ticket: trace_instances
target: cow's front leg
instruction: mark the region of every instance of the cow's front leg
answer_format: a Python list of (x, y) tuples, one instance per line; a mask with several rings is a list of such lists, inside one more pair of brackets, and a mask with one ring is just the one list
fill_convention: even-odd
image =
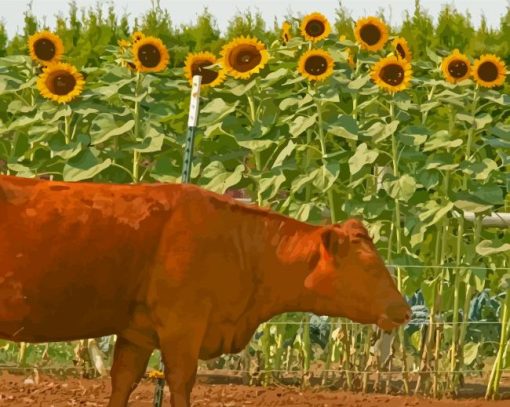
[(146, 347), (142, 347), (135, 344), (122, 337), (118, 337), (116, 343), (114, 353), (114, 359), (111, 371), (112, 383), (112, 394), (109, 402), (108, 407), (126, 407), (131, 393), (137, 385), (145, 372), (152, 350)]
[(207, 327), (207, 323), (209, 312), (209, 307), (195, 312), (176, 312), (173, 317), (168, 315), (163, 326), (158, 329), (159, 342), (165, 367), (165, 377), (171, 393), (171, 407), (190, 407), (191, 403), (190, 399), (193, 386), (195, 382), (198, 359), (203, 338)]

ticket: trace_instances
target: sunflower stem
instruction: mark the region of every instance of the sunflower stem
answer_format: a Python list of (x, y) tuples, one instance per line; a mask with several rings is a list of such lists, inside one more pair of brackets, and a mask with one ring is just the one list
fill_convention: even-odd
[(72, 110), (71, 113), (67, 114), (64, 115), (64, 132), (65, 140), (66, 144), (69, 144), (71, 141), (72, 135), (71, 128)]
[[(255, 105), (254, 97), (251, 91), (247, 96), (249, 107), (249, 116), (251, 123), (252, 128), (256, 121), (256, 113), (257, 111)], [(260, 151), (255, 151), (254, 154), (255, 163), (255, 167), (259, 176), (261, 175), (262, 167), (261, 159), (261, 155)], [(263, 201), (262, 195), (261, 195), (259, 186), (257, 186), (257, 203), (260, 207), (262, 205)]]
[[(457, 327), (458, 315), (460, 305), (459, 291), (463, 272), (458, 271), (455, 275), (454, 286), (454, 299), (453, 320), (452, 341), (450, 367), (452, 374), (452, 380), (450, 390), (454, 395), (457, 391), (458, 383), (458, 375), (459, 367), (462, 362), (459, 356), (462, 352), (461, 345), (464, 341), (464, 337), (465, 333), (461, 326), (460, 333)], [(464, 160), (469, 162), (471, 153), (473, 140), (475, 132), (475, 121), (479, 88), (477, 84), (473, 94), (471, 109), (472, 123), (468, 131), (468, 137), (466, 145), (466, 150)], [(464, 221), (464, 217), (462, 216), (458, 220), (456, 248), (456, 264), (460, 265), (462, 257), (461, 256), (463, 249)], [(464, 174), (462, 178), (462, 190), (467, 190), (468, 179), (468, 175)], [(449, 131), (453, 131), (454, 122), (453, 113), (451, 109)], [(469, 292), (471, 287), (468, 281), (466, 285)], [(464, 301), (469, 301), (467, 293)], [(464, 321), (467, 315), (463, 315)], [(467, 275), (470, 276), (470, 271)]]
[[(319, 124), (319, 141), (320, 141), (322, 157), (321, 158), (323, 166), (326, 167), (327, 163), (326, 156), (327, 151), (326, 150), (325, 137), (323, 127), (323, 123), (321, 105), (319, 100), (316, 100), (316, 104)], [(327, 189), (328, 207), (329, 205), (331, 223), (334, 224), (336, 221), (336, 213), (334, 204), (333, 185), (332, 185)]]
[[(409, 394), (409, 384), (405, 345), (403, 328), (401, 325), (398, 329), (399, 340), (401, 348), (402, 358), (402, 372), (404, 388), (406, 394)], [(400, 202), (397, 197), (395, 200), (395, 225), (396, 247), (396, 252), (399, 256), (402, 248), (401, 235), (401, 219)], [(392, 155), (393, 173), (394, 177), (399, 178), (398, 159), (398, 146), (396, 136), (396, 130), (392, 135)], [(398, 290), (402, 292), (403, 286), (403, 279), (401, 267), (397, 267), (397, 282)], [(395, 106), (393, 94), (390, 100), (390, 117), (392, 123), (395, 118)]]
[[(134, 135), (135, 143), (138, 141), (140, 124), (140, 103), (138, 99), (141, 80), (141, 76), (140, 72), (136, 73), (135, 95), (134, 118), (135, 122), (134, 127)], [(140, 152), (133, 148), (133, 166), (132, 173), (133, 183), (139, 182), (139, 168)]]

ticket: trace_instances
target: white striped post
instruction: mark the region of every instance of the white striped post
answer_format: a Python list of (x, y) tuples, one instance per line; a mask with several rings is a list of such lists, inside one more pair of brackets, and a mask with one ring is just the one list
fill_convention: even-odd
[[(192, 84), (190, 104), (188, 120), (188, 129), (185, 146), (181, 180), (182, 183), (190, 183), (191, 175), (194, 141), (199, 115), (199, 104), (200, 90), (202, 77), (199, 75), (195, 75), (192, 80)], [(165, 379), (161, 377), (157, 379), (153, 405), (155, 407), (162, 407), (165, 383)], [(164, 366), (162, 358), (160, 358), (160, 371), (164, 373)]]

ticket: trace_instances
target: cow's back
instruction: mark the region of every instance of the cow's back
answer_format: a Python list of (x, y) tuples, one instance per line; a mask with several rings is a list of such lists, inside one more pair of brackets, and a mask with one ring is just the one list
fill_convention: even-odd
[(51, 182), (0, 176), (0, 335), (8, 338), (31, 341), (60, 340), (107, 334), (122, 328), (138, 294), (142, 296), (163, 226), (172, 211), (172, 192), (178, 186), (162, 185), (119, 185)]

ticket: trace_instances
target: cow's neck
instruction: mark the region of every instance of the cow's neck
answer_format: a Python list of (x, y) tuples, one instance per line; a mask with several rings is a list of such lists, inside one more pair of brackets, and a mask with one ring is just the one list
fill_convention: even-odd
[(318, 251), (318, 242), (317, 227), (292, 220), (276, 217), (272, 219), (265, 219), (260, 238), (262, 239), (263, 247), (258, 264), (259, 285), (257, 289), (257, 315), (262, 320), (267, 320), (273, 316), (284, 312), (297, 311), (314, 312), (315, 295), (304, 287), (304, 280), (310, 272)]

